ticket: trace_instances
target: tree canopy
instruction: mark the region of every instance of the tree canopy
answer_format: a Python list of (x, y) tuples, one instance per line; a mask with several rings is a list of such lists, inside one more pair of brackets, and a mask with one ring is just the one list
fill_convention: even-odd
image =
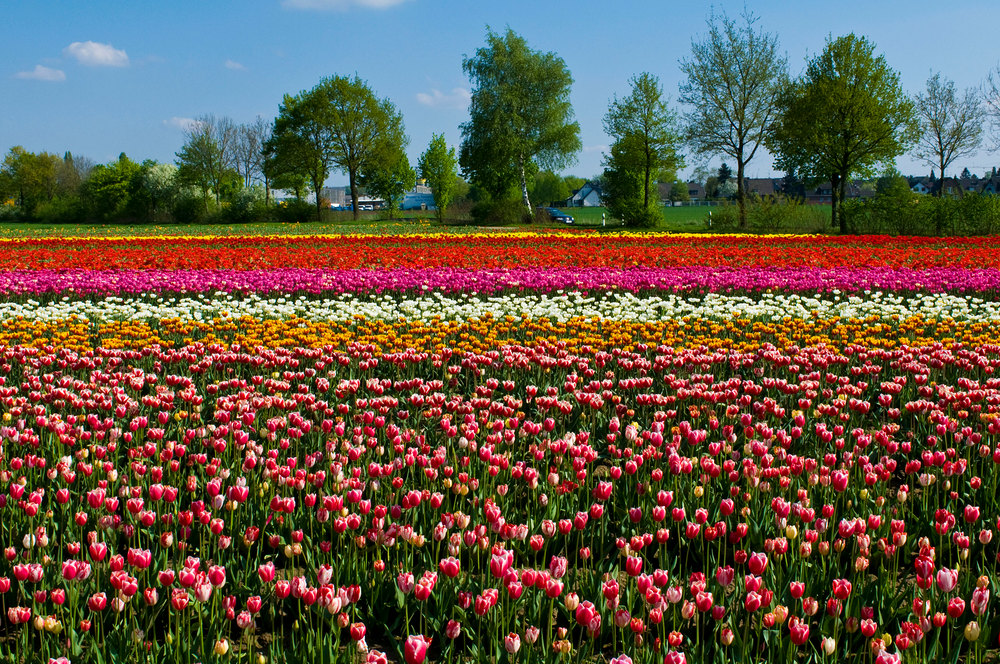
[(559, 170), (572, 164), (580, 148), (579, 125), (575, 120), (569, 96), (573, 79), (563, 60), (554, 53), (544, 53), (530, 49), (524, 39), (509, 29), (502, 36), (488, 29), (486, 46), (479, 48), (474, 56), (463, 59), (463, 68), (473, 83), (469, 120), (461, 125), (463, 139), (460, 150), (460, 163), (463, 171), (475, 186), (496, 201), (507, 200), (518, 184), (527, 215), (532, 212), (528, 188), (528, 177), (538, 169)]
[(447, 145), (443, 134), (434, 134), (427, 148), (422, 154), (419, 161), (419, 170), (421, 175), (427, 182), (433, 193), (438, 222), (443, 221), (446, 211), (452, 200), (455, 192), (457, 159), (455, 149)]
[(833, 224), (846, 233), (846, 220), (839, 213), (840, 204), (846, 197), (846, 189), (850, 176), (874, 176), (876, 166), (888, 164), (905, 151), (919, 133), (913, 102), (904, 94), (899, 82), (899, 75), (889, 67), (882, 55), (875, 56), (875, 45), (863, 37), (850, 34), (828, 42), (822, 53), (809, 61), (806, 71), (781, 98), (781, 119), (769, 145), (779, 168), (797, 173), (803, 179), (815, 181), (827, 178), (831, 181)]
[[(348, 174), (354, 218), (358, 218), (358, 190), (363, 174), (375, 175), (380, 169), (384, 173), (392, 172), (407, 143), (402, 117), (392, 101), (377, 98), (367, 84), (356, 75), (352, 78), (341, 76), (326, 77), (313, 89), (285, 96), (266, 149), (272, 164), (271, 172), (303, 175), (308, 178), (316, 195), (317, 218), (322, 206), (319, 194), (330, 172), (335, 169)], [(281, 168), (275, 169), (273, 164), (280, 164)]]
[(770, 135), (779, 112), (779, 98), (787, 83), (787, 60), (779, 53), (777, 36), (755, 28), (756, 18), (747, 12), (742, 26), (724, 14), (717, 16), (712, 14), (708, 20), (709, 33), (703, 41), (692, 41), (691, 58), (681, 60), (680, 67), (687, 79), (680, 84), (680, 100), (688, 109), (683, 116), (687, 143), (695, 153), (705, 155), (721, 154), (735, 159), (737, 168), (736, 180), (740, 227), (746, 227), (745, 168)]
[(648, 73), (643, 73), (630, 79), (631, 91), (627, 97), (613, 100), (603, 120), (606, 133), (613, 138), (610, 154), (605, 161), (605, 176), (612, 185), (611, 192), (605, 192), (605, 202), (613, 216), (622, 218), (628, 225), (654, 225), (661, 218), (657, 182), (672, 181), (682, 161), (676, 150), (680, 139), (675, 115), (666, 104), (658, 78)]
[[(942, 80), (939, 72), (928, 78), (926, 91), (917, 95), (915, 102), (920, 126), (920, 138), (915, 151), (916, 156), (930, 165), (939, 167), (943, 181), (948, 166), (960, 157), (974, 154), (981, 144), (986, 116), (984, 108), (977, 90), (969, 88), (960, 97), (956, 92), (954, 82), (946, 78)], [(936, 190), (939, 195), (944, 191), (942, 186)]]

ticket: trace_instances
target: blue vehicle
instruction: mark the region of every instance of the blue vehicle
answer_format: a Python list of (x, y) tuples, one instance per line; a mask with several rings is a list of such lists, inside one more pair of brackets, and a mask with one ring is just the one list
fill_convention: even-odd
[(550, 221), (558, 223), (573, 224), (575, 220), (573, 217), (555, 208), (548, 207), (543, 209), (543, 212), (549, 216)]

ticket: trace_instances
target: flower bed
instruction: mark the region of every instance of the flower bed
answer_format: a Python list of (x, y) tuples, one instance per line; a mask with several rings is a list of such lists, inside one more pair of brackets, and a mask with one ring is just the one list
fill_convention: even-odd
[[(995, 607), (1000, 447), (1000, 319), (993, 253), (987, 241), (772, 238), (542, 234), (525, 236), (192, 239), (36, 241), (0, 244), (0, 313), (0, 602), (0, 660), (143, 661), (511, 661), (722, 662), (983, 660), (1000, 633)], [(640, 265), (599, 271), (615, 255)], [(126, 258), (151, 269), (108, 269)], [(361, 268), (367, 255), (391, 267)]]

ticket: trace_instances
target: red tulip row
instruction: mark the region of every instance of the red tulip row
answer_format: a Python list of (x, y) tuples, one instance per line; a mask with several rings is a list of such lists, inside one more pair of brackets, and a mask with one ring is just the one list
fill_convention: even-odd
[(979, 655), (999, 630), (990, 599), (996, 582), (1000, 425), (1000, 348), (931, 347), (897, 350), (768, 349), (748, 354), (651, 348), (574, 356), (556, 347), (511, 347), (479, 355), (405, 353), (374, 358), (368, 349), (233, 349), (193, 346), (174, 350), (72, 352), (11, 347), (0, 354), (0, 540), (1, 658), (29, 652), (81, 661), (128, 659), (330, 658), (407, 659), (521, 659), (601, 655), (627, 661), (821, 660), (833, 651), (888, 660)]

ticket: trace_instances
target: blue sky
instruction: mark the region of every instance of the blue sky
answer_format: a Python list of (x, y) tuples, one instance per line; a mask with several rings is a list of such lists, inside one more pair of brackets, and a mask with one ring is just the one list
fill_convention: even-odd
[[(183, 142), (183, 123), (208, 112), (246, 122), (259, 115), (273, 119), (283, 94), (310, 88), (326, 75), (358, 73), (380, 96), (390, 98), (402, 112), (411, 141), (409, 153), (414, 163), (434, 132), (443, 132), (450, 143), (458, 145), (470, 85), (461, 68), (462, 59), (483, 44), (487, 25), (499, 31), (510, 25), (535, 49), (559, 53), (575, 78), (572, 97), (584, 148), (571, 172), (585, 177), (599, 173), (607, 140), (600, 121), (612, 96), (626, 94), (630, 76), (645, 70), (659, 77), (670, 99), (675, 101), (681, 76), (677, 62), (689, 54), (692, 38), (703, 36), (711, 7), (738, 16), (744, 2), (593, 1), (561, 2), (542, 0), (279, 0), (136, 2), (42, 2), (14, 0), (6, 5), (0, 29), (0, 151), (19, 144), (32, 151), (73, 152), (104, 163), (123, 151), (136, 160), (172, 161)], [(1000, 59), (997, 36), (1000, 8), (993, 1), (899, 2), (840, 0), (836, 2), (746, 2), (764, 28), (777, 34), (794, 76), (801, 72), (808, 57), (821, 51), (827, 37), (856, 32), (875, 42), (910, 94), (922, 90), (931, 71), (939, 71), (962, 88), (979, 85)], [(957, 163), (979, 173), (1000, 162), (1000, 154), (985, 151)], [(748, 175), (771, 175), (771, 158), (765, 154), (750, 164)], [(928, 173), (929, 167), (906, 155), (897, 161), (902, 171)], [(329, 183), (341, 184), (346, 178), (334, 173)]]

